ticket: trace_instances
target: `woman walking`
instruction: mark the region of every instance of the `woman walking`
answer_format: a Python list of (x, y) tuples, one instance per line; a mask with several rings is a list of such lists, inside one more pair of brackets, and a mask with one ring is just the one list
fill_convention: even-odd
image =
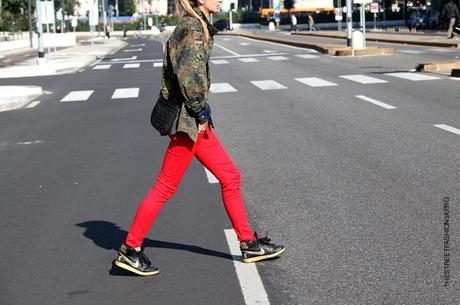
[(166, 45), (163, 60), (163, 75), (160, 95), (152, 113), (151, 123), (163, 135), (169, 135), (170, 140), (159, 175), (153, 187), (140, 204), (132, 225), (124, 243), (120, 248), (114, 262), (116, 266), (140, 275), (153, 275), (159, 273), (159, 269), (153, 266), (141, 248), (143, 240), (158, 214), (163, 204), (174, 195), (182, 178), (194, 155), (220, 181), (224, 206), (239, 240), (244, 262), (249, 263), (280, 256), (285, 250), (283, 246), (273, 244), (268, 237), (258, 238), (249, 226), (240, 189), (240, 173), (228, 155), (214, 132), (210, 108), (208, 104), (208, 91), (210, 86), (209, 67), (208, 62), (213, 44), (213, 37), (218, 31), (207, 19), (210, 13), (218, 12), (221, 0), (177, 0), (178, 7), (182, 10), (182, 16)]

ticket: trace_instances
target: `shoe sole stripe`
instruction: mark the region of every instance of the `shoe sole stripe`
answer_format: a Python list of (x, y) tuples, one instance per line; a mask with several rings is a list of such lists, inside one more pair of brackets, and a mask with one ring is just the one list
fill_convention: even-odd
[(285, 248), (284, 248), (279, 251), (268, 255), (266, 255), (258, 256), (250, 258), (244, 258), (243, 257), (242, 262), (246, 263), (250, 263), (255, 262), (272, 258), (276, 257), (282, 254), (285, 250)]
[(121, 268), (129, 271), (142, 276), (149, 276), (158, 274), (161, 271), (157, 270), (152, 272), (142, 272), (134, 268), (127, 264), (121, 262), (115, 259), (114, 264), (117, 266)]

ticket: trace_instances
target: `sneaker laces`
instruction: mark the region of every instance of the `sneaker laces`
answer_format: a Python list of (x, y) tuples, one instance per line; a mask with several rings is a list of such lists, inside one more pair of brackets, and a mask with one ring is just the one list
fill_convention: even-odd
[(255, 231), (254, 234), (258, 242), (266, 244), (269, 244), (271, 240), (271, 238), (269, 238), (268, 233), (268, 229), (266, 232), (266, 236), (261, 238), (258, 238), (257, 234)]
[(151, 262), (148, 257), (144, 254), (143, 249), (139, 252), (139, 257), (143, 259), (148, 265), (149, 267), (151, 264)]

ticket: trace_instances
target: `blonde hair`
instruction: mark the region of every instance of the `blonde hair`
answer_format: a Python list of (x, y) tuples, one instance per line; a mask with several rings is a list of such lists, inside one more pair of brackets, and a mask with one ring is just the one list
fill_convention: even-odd
[(197, 0), (176, 0), (176, 7), (181, 15), (181, 19), (184, 15), (187, 15), (198, 19), (201, 23), (202, 24), (205, 36), (205, 40), (208, 41), (209, 37), (209, 32), (205, 21), (194, 11), (193, 6), (197, 6)]

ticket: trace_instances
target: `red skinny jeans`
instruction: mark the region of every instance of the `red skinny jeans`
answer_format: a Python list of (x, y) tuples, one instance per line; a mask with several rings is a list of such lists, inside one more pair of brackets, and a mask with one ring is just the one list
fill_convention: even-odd
[(197, 141), (193, 142), (186, 134), (181, 132), (170, 136), (171, 140), (166, 152), (161, 170), (155, 183), (140, 205), (126, 239), (125, 244), (133, 248), (139, 247), (165, 202), (174, 195), (185, 172), (194, 156), (218, 179), (221, 185), (221, 189), (224, 206), (239, 240), (255, 240), (253, 232), (249, 226), (240, 189), (240, 172), (230, 158), (212, 129), (208, 127), (207, 131), (199, 132)]

